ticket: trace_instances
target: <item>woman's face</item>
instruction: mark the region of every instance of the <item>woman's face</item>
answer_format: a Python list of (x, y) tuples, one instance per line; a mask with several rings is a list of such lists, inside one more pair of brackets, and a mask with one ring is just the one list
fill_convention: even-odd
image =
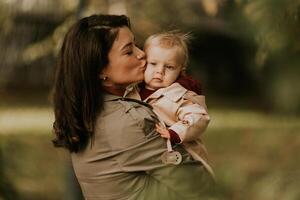
[(107, 77), (107, 83), (117, 86), (126, 86), (130, 84), (135, 82), (139, 82), (143, 80), (143, 74), (145, 70), (146, 66), (145, 53), (136, 46), (133, 34), (127, 26), (120, 28), (117, 36), (108, 55), (109, 62), (107, 66), (103, 71), (102, 74)]

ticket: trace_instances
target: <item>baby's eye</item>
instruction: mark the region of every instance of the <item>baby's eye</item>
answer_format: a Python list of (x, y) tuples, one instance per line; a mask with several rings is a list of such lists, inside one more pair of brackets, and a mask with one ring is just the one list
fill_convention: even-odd
[(152, 65), (155, 66), (157, 64), (154, 62), (148, 62)]
[(166, 65), (166, 68), (169, 69), (175, 69), (175, 67), (171, 65)]

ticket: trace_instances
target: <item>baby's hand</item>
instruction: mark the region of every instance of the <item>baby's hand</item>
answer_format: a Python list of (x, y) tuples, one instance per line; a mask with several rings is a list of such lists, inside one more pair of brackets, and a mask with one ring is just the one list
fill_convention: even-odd
[(168, 130), (164, 127), (158, 124), (156, 124), (156, 130), (161, 136), (161, 137), (165, 138), (170, 139), (170, 134)]

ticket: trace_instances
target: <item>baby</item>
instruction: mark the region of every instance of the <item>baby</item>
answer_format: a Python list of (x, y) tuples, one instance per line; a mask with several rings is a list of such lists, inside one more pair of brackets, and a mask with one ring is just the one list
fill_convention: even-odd
[(144, 48), (147, 58), (147, 66), (144, 75), (144, 86), (141, 87), (139, 93), (142, 100), (152, 106), (156, 114), (163, 120), (167, 127), (156, 125), (157, 132), (164, 138), (170, 139), (173, 144), (182, 144), (188, 152), (192, 155), (194, 159), (202, 162), (206, 169), (213, 175), (213, 172), (208, 163), (206, 150), (201, 140), (201, 135), (205, 130), (210, 120), (205, 103), (205, 97), (190, 90), (189, 84), (185, 84), (190, 81), (184, 73), (188, 63), (188, 50), (187, 45), (188, 35), (173, 31), (150, 36), (145, 43)]

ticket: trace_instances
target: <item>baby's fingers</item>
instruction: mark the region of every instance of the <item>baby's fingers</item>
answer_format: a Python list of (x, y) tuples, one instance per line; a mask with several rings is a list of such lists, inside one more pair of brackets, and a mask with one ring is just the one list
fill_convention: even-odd
[(163, 128), (158, 125), (156, 125), (156, 131), (162, 136), (160, 137), (166, 138), (170, 138), (169, 131), (165, 128)]
[(156, 131), (161, 134), (163, 133), (163, 129), (158, 125), (156, 125)]

